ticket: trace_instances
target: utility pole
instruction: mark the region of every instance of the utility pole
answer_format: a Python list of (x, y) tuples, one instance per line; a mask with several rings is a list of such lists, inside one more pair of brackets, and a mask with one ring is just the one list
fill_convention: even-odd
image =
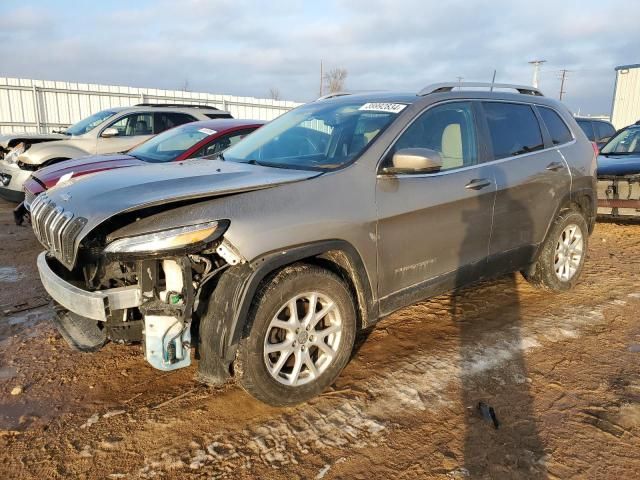
[(566, 92), (564, 89), (565, 82), (566, 76), (570, 71), (566, 69), (563, 69), (559, 72), (561, 73), (561, 82), (559, 96), (559, 100), (562, 100), (563, 96)]
[(547, 62), (545, 61), (547, 60), (535, 60), (527, 62), (533, 66), (533, 74), (532, 85), (534, 88), (538, 88), (538, 84), (539, 70), (541, 65)]
[(319, 97), (322, 97), (323, 93), (323, 63), (321, 58), (320, 63), (320, 74), (319, 93)]

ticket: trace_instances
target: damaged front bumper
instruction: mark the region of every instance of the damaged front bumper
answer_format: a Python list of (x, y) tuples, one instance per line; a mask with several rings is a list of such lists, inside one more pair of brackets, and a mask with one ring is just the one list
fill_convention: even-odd
[(23, 184), (33, 172), (22, 170), (15, 164), (10, 164), (3, 159), (0, 163), (0, 197), (11, 202), (18, 203), (24, 200)]
[(38, 255), (37, 265), (42, 283), (48, 294), (59, 304), (70, 311), (87, 318), (99, 321), (106, 322), (112, 311), (120, 310), (137, 307), (142, 304), (141, 290), (137, 285), (90, 292), (71, 284), (60, 277), (49, 265), (46, 251)]
[[(191, 344), (190, 323), (177, 315), (169, 308), (163, 308), (144, 296), (140, 285), (135, 285), (91, 291), (86, 290), (70, 283), (57, 274), (55, 270), (49, 262), (53, 262), (44, 251), (38, 256), (37, 265), (42, 283), (46, 291), (56, 302), (74, 315), (60, 316), (56, 323), (58, 329), (71, 346), (76, 348), (87, 343), (85, 338), (88, 330), (95, 330), (96, 324), (99, 330), (108, 332), (115, 328), (126, 329), (129, 325), (133, 330), (140, 320), (127, 321), (127, 310), (132, 309), (140, 309), (145, 311), (142, 332), (142, 338), (144, 345), (145, 359), (154, 367), (160, 370), (167, 371), (185, 367), (191, 364), (190, 348)], [(73, 316), (83, 317), (79, 319)]]

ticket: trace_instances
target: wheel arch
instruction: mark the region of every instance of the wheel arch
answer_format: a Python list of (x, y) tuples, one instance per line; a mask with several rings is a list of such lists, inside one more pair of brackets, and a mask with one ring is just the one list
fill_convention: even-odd
[[(361, 257), (353, 245), (343, 240), (326, 240), (279, 250), (262, 255), (251, 262), (234, 266), (224, 271), (210, 299), (208, 308), (214, 312), (208, 312), (202, 317), (200, 328), (201, 333), (200, 346), (201, 353), (200, 376), (206, 381), (218, 383), (231, 375), (230, 368), (236, 354), (238, 344), (244, 333), (250, 307), (257, 291), (261, 284), (274, 273), (290, 265), (301, 262), (320, 266), (337, 274), (343, 279), (355, 296), (358, 328), (365, 328), (378, 320), (378, 307), (370, 280)], [(208, 343), (204, 346), (205, 337)]]
[(592, 233), (594, 228), (596, 215), (594, 210), (596, 203), (593, 197), (593, 190), (585, 188), (571, 193), (567, 192), (558, 204), (553, 216), (549, 222), (543, 240), (538, 244), (530, 263), (524, 271), (531, 274), (540, 255), (543, 247), (547, 239), (551, 232), (552, 227), (555, 221), (562, 212), (569, 210), (574, 210), (579, 212), (584, 215), (590, 234)]

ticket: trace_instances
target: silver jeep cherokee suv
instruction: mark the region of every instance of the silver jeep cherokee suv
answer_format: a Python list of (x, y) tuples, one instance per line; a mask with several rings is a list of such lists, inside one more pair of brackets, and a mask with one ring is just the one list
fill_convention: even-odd
[[(118, 170), (83, 178), (40, 195), (32, 207), (34, 232), (48, 251), (38, 257), (38, 268), (45, 288), (61, 307), (56, 323), (69, 343), (83, 350), (98, 350), (106, 341), (143, 342), (145, 359), (158, 369), (169, 370), (190, 365), (191, 344), (199, 356), (199, 379), (220, 383), (232, 375), (252, 395), (275, 406), (307, 401), (330, 385), (348, 362), (357, 330), (371, 325), (401, 307), (469, 283), (518, 270), (533, 284), (556, 292), (570, 289), (579, 279), (595, 217), (595, 156), (592, 146), (565, 107), (530, 87), (493, 85), (490, 92), (477, 90), (487, 84), (453, 84), (430, 85), (418, 94), (359, 94), (318, 100), (282, 115), (214, 160), (130, 168), (123, 177)], [(497, 92), (512, 88), (518, 93)]]
[(175, 126), (195, 121), (216, 118), (232, 118), (229, 113), (210, 106), (171, 104), (150, 104), (146, 103), (130, 107), (115, 107), (100, 111), (73, 125), (60, 134), (54, 135), (44, 135), (24, 133), (4, 135), (0, 136), (0, 197), (10, 201), (21, 202), (24, 196), (22, 186), (35, 170), (62, 161), (88, 155), (115, 153), (127, 151), (155, 135)]

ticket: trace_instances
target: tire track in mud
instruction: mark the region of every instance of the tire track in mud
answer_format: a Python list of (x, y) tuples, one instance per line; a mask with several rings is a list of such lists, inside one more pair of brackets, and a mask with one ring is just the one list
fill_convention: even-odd
[[(250, 472), (255, 464), (277, 469), (301, 463), (306, 455), (311, 454), (323, 461), (336, 454), (336, 448), (356, 449), (379, 445), (394, 426), (394, 422), (417, 411), (436, 412), (458, 400), (452, 392), (461, 380), (477, 376), (507, 364), (515, 356), (560, 342), (580, 338), (589, 328), (605, 323), (604, 312), (607, 308), (624, 305), (630, 300), (635, 302), (640, 296), (637, 292), (628, 294), (627, 300), (616, 298), (590, 306), (566, 306), (554, 310), (553, 303), (546, 306), (547, 314), (528, 314), (523, 306), (521, 325), (480, 334), (474, 345), (465, 346), (464, 352), (454, 349), (435, 354), (424, 349), (419, 349), (381, 372), (373, 374), (362, 386), (369, 398), (355, 398), (305, 405), (272, 419), (238, 430), (232, 429), (204, 437), (204, 441), (191, 443), (189, 450), (179, 447), (166, 451), (157, 459), (147, 459), (139, 472), (140, 476), (149, 478), (165, 472), (183, 469), (202, 470), (215, 475), (211, 478), (233, 478), (240, 471)], [(441, 304), (434, 302), (434, 308), (442, 308)], [(478, 311), (472, 317), (483, 317)]]

